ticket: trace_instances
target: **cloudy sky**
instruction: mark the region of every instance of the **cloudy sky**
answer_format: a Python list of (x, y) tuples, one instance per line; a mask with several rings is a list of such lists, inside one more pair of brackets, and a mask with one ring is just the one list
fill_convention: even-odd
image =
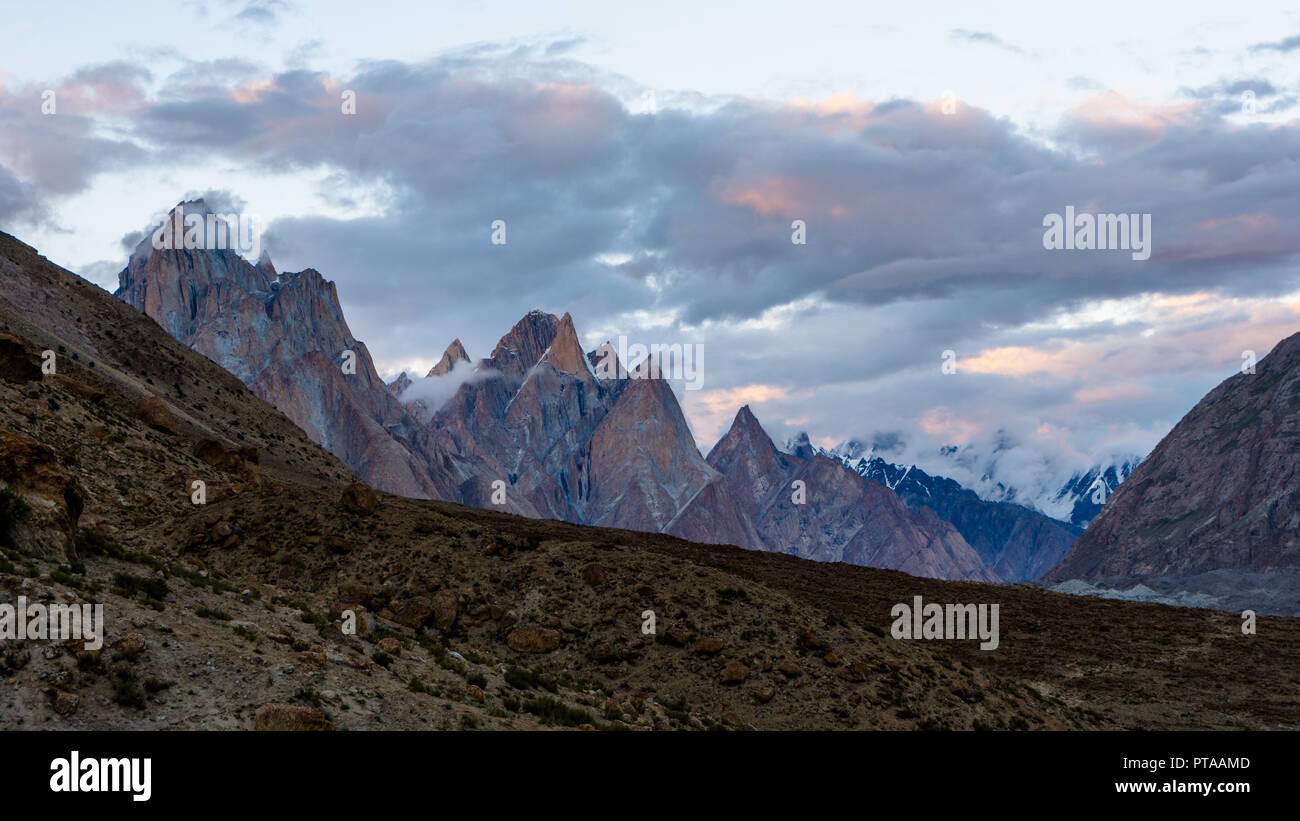
[[(1181, 2), (1177, 11), (1123, 2), (970, 4), (965, 2), (708, 4), (693, 2), (408, 3), (242, 2), (73, 2), (29, 8), (0, 22), (0, 227), (111, 291), (133, 243), (155, 214), (201, 191), (268, 224), (264, 242), (280, 271), (314, 267), (336, 282), (353, 332), (367, 343), (384, 375), (427, 370), (455, 336), (478, 358), (529, 308), (571, 313), (589, 349), (606, 339), (704, 345), (704, 387), (679, 393), (700, 445), (707, 450), (746, 402), (778, 440), (805, 428), (819, 444), (898, 433), (921, 464), (940, 444), (1013, 444), (1024, 471), (1058, 470), (1117, 453), (1144, 453), (1213, 385), (1300, 328), (1300, 7), (1288, 3)], [(1043, 218), (1070, 205), (1080, 212), (1151, 214), (1152, 257), (1136, 262), (1127, 251), (1045, 250)], [(507, 244), (491, 244), (491, 223), (506, 221)], [(791, 242), (793, 221), (806, 223), (806, 245)], [(940, 370), (945, 350), (956, 352), (956, 374)], [(355, 92), (356, 115), (342, 113), (343, 92)], [(41, 111), (45, 91), (54, 91), (55, 113)]]

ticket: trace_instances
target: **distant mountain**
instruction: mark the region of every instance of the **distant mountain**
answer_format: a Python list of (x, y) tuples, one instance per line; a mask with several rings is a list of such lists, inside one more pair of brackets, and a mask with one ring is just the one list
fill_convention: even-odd
[(951, 479), (931, 475), (916, 467), (901, 468), (877, 457), (860, 461), (853, 468), (866, 478), (879, 482), (893, 489), (911, 509), (929, 508), (942, 519), (953, 524), (985, 561), (1001, 576), (1009, 581), (1034, 580), (1055, 565), (1082, 533), (1082, 528), (1056, 520), (1037, 511), (1014, 503), (988, 501)]
[[(156, 320), (175, 337), (228, 369), (375, 488), (401, 495), (440, 499), (535, 517), (677, 535), (694, 540), (895, 569), (936, 577), (993, 581), (999, 579), (955, 528), (928, 511), (910, 511), (894, 494), (862, 478), (833, 459), (806, 451), (776, 457), (779, 470), (770, 476), (749, 475), (716, 448), (708, 461), (701, 456), (671, 387), (648, 360), (608, 369), (612, 378), (598, 378), (570, 318), (532, 310), (503, 336), (489, 356), (474, 363), (458, 339), (450, 344), (437, 364), (421, 380), (404, 373), (387, 385), (379, 379), (367, 349), (348, 331), (334, 286), (314, 270), (279, 275), (266, 255), (253, 266), (232, 251), (154, 249), (146, 236), (121, 274), (117, 296)], [(775, 450), (755, 420), (737, 430), (754, 448)], [(807, 485), (807, 501), (794, 505), (789, 485), (798, 479)], [(203, 202), (182, 203), (186, 213), (210, 213)], [(777, 480), (782, 488), (749, 484)]]
[(1063, 560), (1046, 578), (1050, 581), (1142, 575), (1192, 574), (1221, 569), (1261, 572), (1300, 567), (1300, 333), (1283, 340), (1256, 365), (1256, 372), (1235, 374), (1211, 391), (1184, 417), (1110, 497), (1102, 511)]
[(1100, 512), (1106, 500), (1132, 472), (1141, 461), (1139, 457), (1131, 457), (1101, 465), (1095, 465), (1085, 472), (1074, 474), (1044, 506), (1052, 510), (1064, 511), (1068, 507), (1069, 512), (1068, 521), (1080, 528), (1086, 528)]
[[(916, 575), (989, 581), (1002, 580), (951, 524), (943, 521), (928, 510), (910, 511), (898, 496), (880, 484), (864, 479), (834, 458), (812, 447), (804, 436), (790, 444), (790, 454), (778, 451), (747, 406), (741, 408), (729, 430), (708, 455), (708, 462), (726, 477), (728, 487), (766, 542), (786, 552), (808, 558), (898, 569)], [(801, 488), (805, 495), (801, 503), (794, 492)]]
[[(1033, 483), (1025, 483), (1022, 454), (1018, 453), (1017, 442), (1002, 432), (993, 441), (942, 447), (932, 458), (920, 460), (930, 467), (929, 475), (949, 478), (987, 501), (1013, 503), (1084, 529), (1100, 510), (1105, 500), (1142, 460), (1138, 455), (1120, 455), (1108, 457), (1085, 470), (1064, 471), (1047, 458), (1033, 474)], [(851, 439), (826, 452), (858, 470), (859, 462), (881, 459), (873, 477), (891, 487), (910, 470), (917, 469), (915, 452), (909, 460), (905, 444), (897, 436), (884, 436), (870, 444)], [(1007, 467), (1008, 462), (1017, 464), (1015, 472)]]
[(894, 491), (911, 510), (929, 510), (940, 519), (953, 525), (993, 571), (1007, 581), (1034, 580), (1057, 564), (1082, 532), (1082, 528), (1056, 520), (1028, 507), (1008, 502), (989, 501), (952, 479), (930, 474), (916, 466), (891, 463), (853, 440), (826, 451), (810, 443), (806, 434), (801, 434), (787, 442), (787, 449), (822, 454), (838, 460), (862, 477)]

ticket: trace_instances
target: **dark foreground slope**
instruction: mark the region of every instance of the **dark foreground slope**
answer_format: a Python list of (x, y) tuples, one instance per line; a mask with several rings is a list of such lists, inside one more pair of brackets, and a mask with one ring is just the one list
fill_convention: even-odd
[[(0, 674), (7, 680), (0, 727), (232, 728), (314, 726), (346, 728), (524, 728), (556, 726), (651, 728), (895, 728), (1300, 727), (1300, 625), (1289, 619), (1261, 619), (1258, 636), (1241, 636), (1235, 618), (1211, 612), (1068, 597), (1029, 587), (933, 581), (897, 573), (698, 544), (662, 535), (593, 528), (366, 492), (343, 467), (234, 378), (133, 310), (0, 234), (0, 443), (0, 483), (26, 506), (7, 506), (0, 600), (99, 601), (108, 620), (105, 650), (36, 642), (0, 642)], [(918, 595), (932, 602), (1000, 603), (1001, 646), (984, 653), (971, 642), (904, 642), (889, 637), (890, 607)], [(32, 371), (46, 349), (57, 351), (58, 376)], [(195, 479), (206, 482), (207, 504), (193, 505), (189, 492)], [(340, 631), (343, 610), (357, 614), (357, 636)], [(656, 614), (655, 635), (642, 633), (645, 610)]]

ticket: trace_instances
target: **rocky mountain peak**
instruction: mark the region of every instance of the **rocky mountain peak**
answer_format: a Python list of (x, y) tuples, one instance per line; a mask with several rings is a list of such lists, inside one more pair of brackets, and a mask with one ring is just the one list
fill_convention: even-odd
[(439, 362), (428, 372), (427, 377), (442, 376), (451, 372), (458, 362), (469, 362), (470, 358), (459, 338), (455, 338), (446, 348)]
[(395, 397), (399, 397), (409, 388), (413, 381), (409, 376), (406, 371), (402, 371), (399, 375), (390, 382), (387, 387), (388, 391)]
[(561, 319), (552, 342), (541, 360), (548, 363), (559, 371), (568, 374), (589, 383), (595, 379), (586, 361), (586, 355), (581, 346), (570, 314), (566, 312)]
[(529, 370), (538, 363), (556, 336), (560, 320), (556, 316), (537, 310), (532, 310), (516, 323), (507, 334), (501, 338), (488, 359), (488, 366), (502, 373), (510, 384), (517, 386)]
[[(173, 242), (156, 249), (152, 237), (146, 237), (119, 277), (118, 297), (155, 320), (175, 338), (210, 358), (248, 385), (259, 397), (281, 410), (318, 442), (380, 489), (423, 498), (437, 493), (430, 471), (420, 461), (415, 420), (408, 416), (379, 377), (364, 345), (353, 337), (344, 318), (336, 286), (314, 269), (277, 274), (265, 254), (255, 266), (228, 248), (186, 248)], [(181, 202), (172, 212), (173, 217), (211, 214), (205, 201)], [(345, 371), (340, 366), (350, 354), (353, 367)]]
[[(751, 453), (756, 446), (764, 450), (776, 451), (775, 447), (748, 405), (744, 405), (738, 411), (728, 431), (714, 447), (714, 451), (724, 449), (743, 448)], [(713, 458), (711, 453), (709, 459)]]
[(269, 278), (274, 279), (278, 278), (278, 274), (270, 256), (268, 251), (263, 250), (257, 262), (255, 267)]
[(587, 355), (587, 360), (590, 364), (597, 378), (603, 380), (612, 380), (625, 377), (626, 373), (622, 370), (624, 366), (618, 356), (616, 348), (608, 339)]

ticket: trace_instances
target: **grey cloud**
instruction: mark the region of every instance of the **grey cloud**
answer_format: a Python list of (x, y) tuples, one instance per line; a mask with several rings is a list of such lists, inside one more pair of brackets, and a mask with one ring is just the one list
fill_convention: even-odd
[(1007, 43), (997, 36), (989, 32), (960, 29), (950, 31), (950, 38), (956, 41), (979, 44), (989, 45), (1018, 54), (1025, 55), (1025, 51), (1018, 47)]
[(268, 25), (275, 22), (286, 12), (291, 8), (290, 4), (284, 0), (249, 0), (239, 12), (234, 15), (235, 19), (259, 25)]
[(1293, 35), (1277, 41), (1257, 43), (1250, 47), (1250, 51), (1254, 52), (1271, 51), (1275, 51), (1283, 53), (1289, 53), (1300, 47), (1300, 35)]
[[(281, 73), (259, 100), (241, 105), (221, 96), (159, 105), (142, 118), (142, 131), (150, 140), (206, 146), (275, 168), (333, 167), (340, 200), (381, 182), (398, 192), (388, 217), (343, 222), (314, 218), (282, 221), (273, 228), (272, 252), (300, 265), (328, 263), (365, 308), (383, 303), (392, 288), (433, 286), (446, 295), (514, 303), (518, 314), (535, 304), (584, 298), (599, 312), (627, 305), (678, 313), (686, 323), (751, 317), (815, 290), (846, 303), (873, 305), (961, 297), (980, 303), (963, 321), (995, 321), (1010, 328), (1056, 306), (1162, 288), (1279, 289), (1295, 278), (1278, 267), (1297, 250), (1295, 174), (1287, 160), (1299, 149), (1294, 128), (1242, 134), (1220, 125), (1210, 111), (1152, 126), (1072, 114), (1054, 135), (1074, 150), (1052, 151), (1018, 133), (1012, 124), (971, 109), (952, 119), (906, 100), (888, 101), (856, 121), (852, 114), (825, 115), (740, 100), (703, 115), (673, 110), (630, 116), (611, 95), (586, 84), (535, 86), (538, 65), (504, 64), (469, 50), (425, 64), (372, 63), (344, 84), (357, 90), (362, 116), (343, 118), (323, 92), (324, 76), (308, 72)], [(1062, 254), (1042, 250), (1042, 217), (1069, 204), (1092, 210), (1153, 213), (1157, 235), (1154, 259), (1138, 266), (1124, 254)], [(1210, 238), (1202, 225), (1226, 215), (1252, 214), (1261, 208), (1279, 221), (1266, 240), (1245, 230)], [(507, 220), (510, 242), (499, 248), (486, 242), (492, 219)], [(808, 221), (809, 245), (790, 244), (791, 219)], [(615, 267), (592, 262), (600, 253), (631, 253), (635, 261)], [(422, 308), (398, 306), (412, 321)]]
[(22, 181), (7, 168), (0, 164), (0, 221), (7, 223), (14, 223), (30, 215), (37, 205), (36, 193), (32, 186)]

